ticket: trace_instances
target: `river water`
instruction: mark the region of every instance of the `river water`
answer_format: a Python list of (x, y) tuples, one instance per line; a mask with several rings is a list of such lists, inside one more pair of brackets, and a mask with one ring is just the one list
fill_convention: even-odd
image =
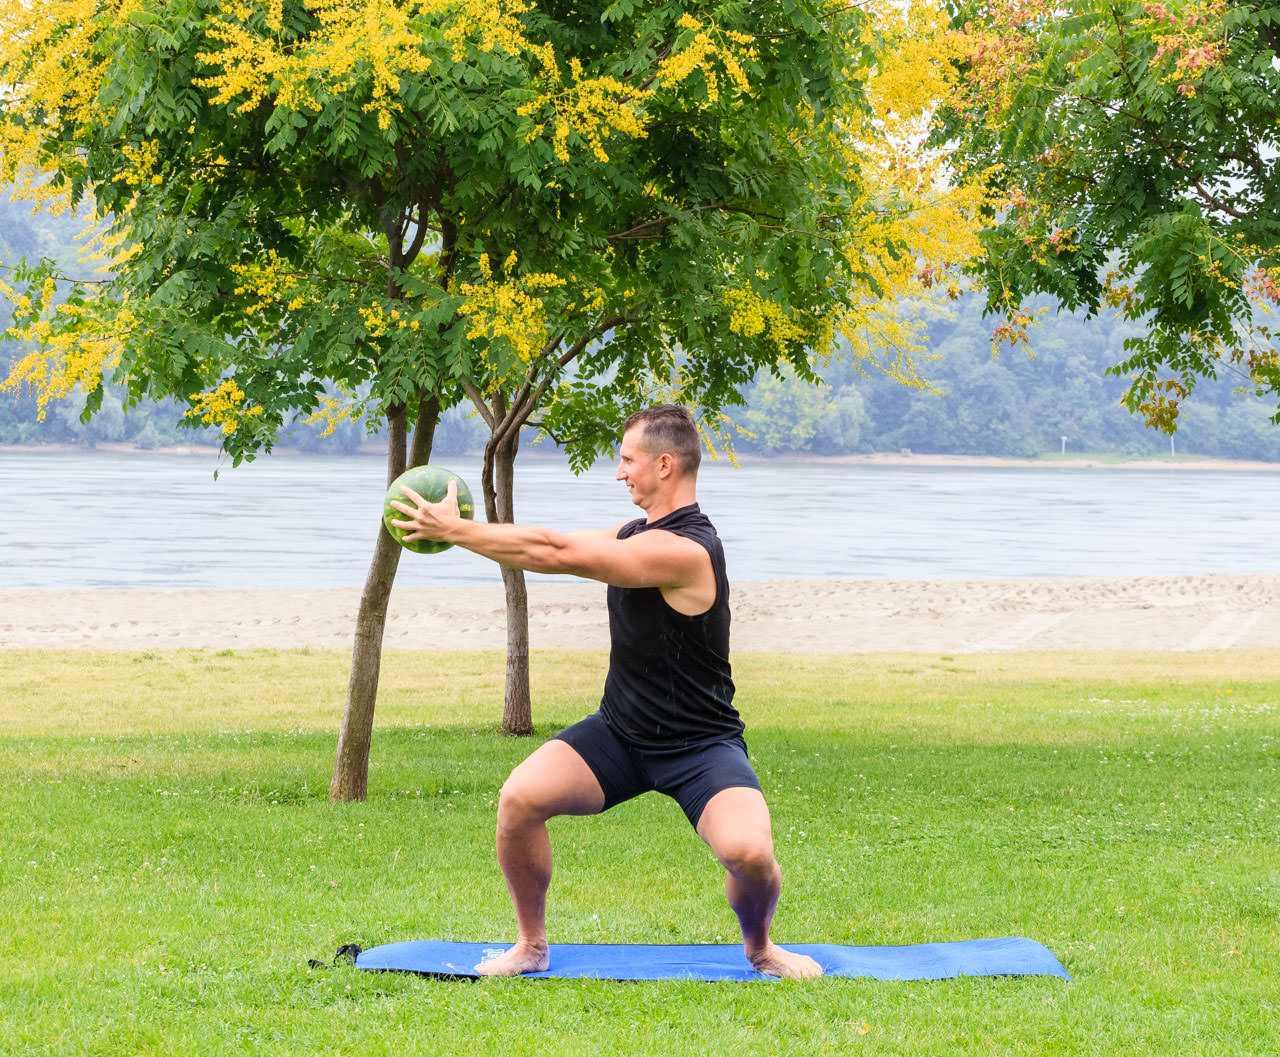
[[(969, 578), (1175, 575), (1207, 572), (1280, 573), (1280, 473), (1244, 470), (921, 466), (763, 462), (740, 467), (704, 462), (698, 497), (723, 537), (733, 579), (834, 578), (964, 579)], [(266, 457), (234, 469), (211, 454), (0, 451), (0, 586), (51, 588), (307, 588), (356, 586), (363, 582), (380, 516), (385, 471), (379, 457)], [(519, 520), (567, 529), (605, 527), (638, 515), (608, 464), (577, 478), (556, 458), (523, 456), (517, 466), (516, 510)], [(404, 554), (396, 583), (408, 586), (495, 584), (496, 567), (456, 548), (438, 555)], [(479, 460), (440, 457), (438, 463), (463, 475), (479, 497)]]

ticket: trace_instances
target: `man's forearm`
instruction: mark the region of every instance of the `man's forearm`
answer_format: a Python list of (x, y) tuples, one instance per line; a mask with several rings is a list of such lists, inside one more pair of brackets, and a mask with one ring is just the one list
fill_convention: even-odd
[(566, 534), (540, 526), (480, 522), (459, 518), (442, 537), (445, 541), (504, 565), (533, 572), (550, 573), (573, 571), (566, 567), (569, 538)]

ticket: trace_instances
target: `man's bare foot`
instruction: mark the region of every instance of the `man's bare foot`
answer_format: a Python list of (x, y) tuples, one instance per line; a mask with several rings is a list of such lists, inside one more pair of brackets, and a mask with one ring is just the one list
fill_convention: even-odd
[(545, 942), (539, 944), (521, 940), (504, 953), (494, 958), (487, 960), (474, 967), (481, 976), (511, 976), (547, 970), (549, 963), (549, 949)]
[(824, 971), (817, 962), (808, 956), (789, 951), (770, 943), (765, 950), (754, 956), (749, 954), (748, 958), (755, 970), (763, 974), (789, 979), (804, 979), (822, 976)]

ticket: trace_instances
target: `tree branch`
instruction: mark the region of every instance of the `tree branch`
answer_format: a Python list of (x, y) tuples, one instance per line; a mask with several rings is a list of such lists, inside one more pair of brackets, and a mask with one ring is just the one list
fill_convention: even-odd
[[(548, 372), (533, 394), (530, 403), (530, 408), (526, 418), (541, 404), (542, 398), (563, 369), (583, 352), (590, 343), (619, 326), (632, 320), (623, 314), (603, 319), (582, 335), (558, 358), (556, 371)], [(556, 341), (563, 340), (563, 335)]]
[(1250, 212), (1240, 210), (1229, 203), (1215, 195), (1199, 181), (1195, 181), (1193, 185), (1197, 195), (1205, 204), (1238, 220), (1245, 220), (1250, 218)]
[[(420, 194), (416, 203), (417, 215), (415, 233), (408, 249), (404, 250), (404, 266), (408, 267), (415, 261), (423, 245), (428, 229), (424, 223), (424, 219), (427, 214), (428, 206), (425, 194)], [(409, 221), (409, 215), (406, 211), (406, 228)], [(406, 231), (402, 228), (402, 238)]]
[[(646, 235), (641, 233), (653, 228), (677, 222), (682, 217), (669, 215), (655, 218), (642, 222), (625, 231), (606, 236), (606, 240), (615, 240), (666, 237), (662, 235)], [(691, 207), (688, 212), (702, 212), (715, 211), (735, 213), (772, 221), (782, 223), (784, 218), (771, 214), (722, 202)]]
[(461, 378), (459, 383), (465, 393), (475, 407), (477, 411), (492, 433), (497, 428), (498, 422), (497, 416), (486, 400), (483, 393), (469, 379)]

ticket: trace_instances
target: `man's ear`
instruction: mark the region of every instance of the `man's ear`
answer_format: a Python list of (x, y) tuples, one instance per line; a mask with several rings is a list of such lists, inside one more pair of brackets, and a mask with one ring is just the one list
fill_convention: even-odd
[(669, 476), (675, 472), (675, 462), (673, 456), (669, 453), (662, 453), (658, 459), (658, 467), (659, 475), (664, 478)]

